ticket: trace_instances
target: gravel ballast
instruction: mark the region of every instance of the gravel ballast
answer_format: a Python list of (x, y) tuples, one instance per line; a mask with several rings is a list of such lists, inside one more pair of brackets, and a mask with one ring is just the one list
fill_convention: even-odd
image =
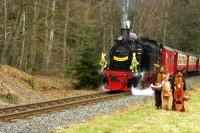
[(8, 133), (6, 132), (13, 133), (39, 133), (37, 132), (43, 133), (69, 126), (70, 124), (75, 123), (83, 122), (86, 120), (95, 116), (98, 116), (103, 114), (107, 114), (120, 108), (123, 108), (132, 104), (135, 104), (147, 100), (147, 97), (141, 96), (136, 96), (138, 97), (133, 96), (130, 96), (122, 98), (119, 99), (101, 102), (91, 105), (81, 106), (77, 108), (56, 112), (45, 114), (24, 119), (17, 119), (10, 122), (0, 122), (0, 132), (3, 133)]
[[(0, 133), (46, 133), (48, 132), (57, 130), (68, 126), (74, 123), (78, 123), (86, 121), (86, 120), (94, 117), (99, 115), (108, 114), (120, 108), (125, 108), (125, 107), (139, 103), (142, 103), (153, 97), (135, 96), (129, 96), (127, 97), (126, 97), (114, 100), (106, 101), (98, 103), (91, 105), (81, 106), (77, 108), (56, 112), (44, 114), (23, 119), (17, 119), (10, 122), (0, 122)], [(188, 79), (189, 83), (191, 79), (192, 82), (199, 80), (199, 77), (195, 78), (190, 78)]]

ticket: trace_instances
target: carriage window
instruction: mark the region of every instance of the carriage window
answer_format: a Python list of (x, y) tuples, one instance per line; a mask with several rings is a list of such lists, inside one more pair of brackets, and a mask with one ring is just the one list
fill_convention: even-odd
[(183, 55), (182, 58), (182, 63), (183, 65), (185, 61)]
[(182, 56), (181, 57), (181, 64), (184, 64), (184, 60)]
[(178, 58), (178, 63), (184, 65), (182, 64), (186, 64), (187, 60), (187, 57), (183, 55), (179, 55)]
[(183, 58), (184, 57), (180, 56), (180, 63), (178, 64), (183, 64)]
[(190, 65), (195, 65), (196, 63), (196, 58), (194, 57), (190, 57), (189, 60)]

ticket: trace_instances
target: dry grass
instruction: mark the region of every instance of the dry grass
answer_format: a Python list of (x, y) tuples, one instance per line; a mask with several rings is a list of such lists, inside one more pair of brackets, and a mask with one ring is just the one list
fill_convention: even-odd
[(10, 97), (15, 100), (16, 99), (18, 99), (18, 102), (14, 102), (12, 103), (19, 104), (24, 104), (43, 101), (63, 98), (82, 95), (94, 93), (98, 92), (97, 91), (87, 90), (79, 91), (81, 90), (76, 90), (72, 89), (72, 83), (71, 85), (72, 80), (70, 78), (68, 79), (60, 78), (56, 77), (40, 76), (39, 75), (33, 76), (17, 69), (6, 65), (0, 65), (0, 96), (2, 93), (2, 97), (0, 97), (0, 107), (10, 106), (10, 103), (4, 98), (8, 93), (13, 96), (16, 96), (13, 98), (14, 97)]
[(31, 75), (17, 69), (9, 66), (7, 65), (0, 65), (0, 71), (2, 76), (7, 77), (18, 82), (23, 84), (26, 85), (27, 88), (31, 89), (42, 90), (57, 89), (62, 88), (66, 89), (67, 88), (71, 88), (70, 80), (68, 79), (64, 79), (56, 77), (34, 76)]
[(74, 125), (67, 129), (62, 130), (57, 132), (64, 133), (158, 133), (162, 132), (169, 133), (199, 133), (200, 129), (199, 125), (200, 117), (200, 84), (197, 84), (193, 86), (194, 90), (190, 93), (192, 93), (192, 97), (190, 101), (186, 102), (186, 112), (182, 113), (182, 112), (167, 111), (163, 110), (158, 110), (154, 109), (154, 101), (152, 101), (148, 102), (143, 105), (139, 105), (123, 109), (124, 111), (115, 112), (110, 115), (101, 116), (82, 124)]

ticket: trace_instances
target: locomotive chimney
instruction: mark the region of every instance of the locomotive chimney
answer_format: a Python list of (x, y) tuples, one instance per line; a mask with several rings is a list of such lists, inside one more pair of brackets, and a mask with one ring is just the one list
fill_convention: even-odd
[(128, 20), (124, 22), (123, 23), (121, 29), (121, 36), (122, 36), (124, 41), (128, 41), (129, 40), (130, 28), (130, 21)]

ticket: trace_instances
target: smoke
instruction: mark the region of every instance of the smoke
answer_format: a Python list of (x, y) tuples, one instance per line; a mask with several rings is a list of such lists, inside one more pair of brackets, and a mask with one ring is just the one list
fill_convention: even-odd
[(136, 8), (144, 2), (144, 0), (117, 0), (118, 4), (122, 10), (123, 13), (123, 7), (126, 7), (126, 11), (128, 15), (128, 17), (130, 17), (130, 13), (136, 9), (138, 9)]
[(123, 22), (128, 20), (129, 4), (131, 2), (128, 0), (124, 0), (124, 2), (122, 6), (123, 14), (123, 16), (122, 20)]
[(124, 27), (126, 27), (126, 23), (128, 20), (129, 4), (131, 4), (129, 2), (131, 1), (127, 0), (124, 0), (122, 4), (122, 11), (123, 13), (121, 23), (122, 23), (122, 27), (126, 28)]
[(151, 88), (151, 87), (146, 88), (142, 90), (139, 89), (132, 86), (131, 91), (132, 95), (136, 95), (145, 96), (153, 96), (154, 94), (154, 92)]
[(125, 23), (129, 20), (132, 20), (134, 16), (133, 17), (133, 12), (134, 12), (139, 8), (136, 8), (140, 6), (143, 1), (144, 0), (118, 0), (119, 7), (121, 8), (121, 12), (122, 14), (121, 19), (121, 23), (123, 28), (127, 26), (125, 25), (128, 23)]

